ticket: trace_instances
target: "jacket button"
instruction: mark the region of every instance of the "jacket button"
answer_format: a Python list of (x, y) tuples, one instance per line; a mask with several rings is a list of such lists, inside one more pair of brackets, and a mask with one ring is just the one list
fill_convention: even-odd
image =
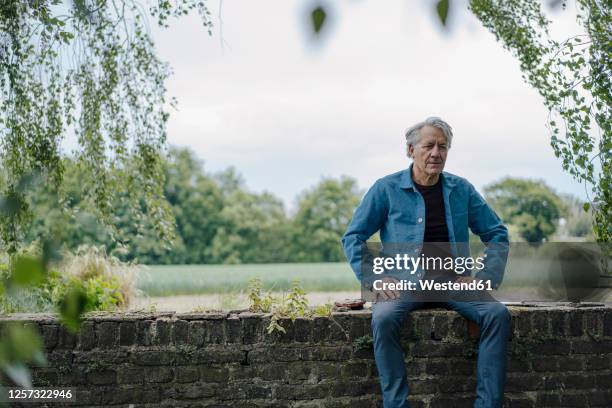
[(417, 223), (421, 223), (423, 220), (420, 216), (417, 221), (419, 222)]

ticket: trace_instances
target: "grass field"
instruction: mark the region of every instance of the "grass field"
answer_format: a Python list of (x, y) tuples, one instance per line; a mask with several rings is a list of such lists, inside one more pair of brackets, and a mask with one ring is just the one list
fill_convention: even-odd
[[(250, 279), (256, 277), (262, 280), (265, 289), (277, 292), (283, 292), (289, 288), (293, 279), (298, 279), (302, 288), (309, 293), (353, 292), (359, 293), (359, 284), (348, 264), (343, 263), (302, 263), (234, 265), (167, 265), (149, 266), (147, 270), (141, 271), (137, 277), (137, 286), (145, 297), (163, 297), (183, 295), (220, 295), (220, 303), (233, 303), (232, 295), (245, 294)], [(503, 284), (498, 298), (509, 301), (532, 300), (561, 300), (565, 298), (565, 291), (551, 285), (549, 273), (550, 264), (542, 261), (516, 258), (510, 259), (507, 266)], [(599, 290), (596, 301), (612, 301), (612, 289)]]
[(298, 279), (303, 289), (309, 292), (359, 291), (359, 283), (347, 263), (287, 263), (281, 264), (221, 265), (165, 265), (149, 266), (147, 270), (141, 271), (137, 278), (137, 287), (149, 296), (165, 296), (199, 294), (210, 294), (239, 293), (246, 290), (249, 279), (258, 278), (262, 280), (265, 289), (270, 289), (274, 291), (283, 291), (289, 288), (293, 279)]

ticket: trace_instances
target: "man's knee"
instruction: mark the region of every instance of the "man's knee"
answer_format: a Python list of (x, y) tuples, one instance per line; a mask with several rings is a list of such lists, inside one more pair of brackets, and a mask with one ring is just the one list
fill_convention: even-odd
[(397, 311), (392, 302), (384, 302), (376, 305), (372, 313), (372, 324), (374, 335), (378, 332), (386, 332), (398, 329), (401, 324), (401, 319)]

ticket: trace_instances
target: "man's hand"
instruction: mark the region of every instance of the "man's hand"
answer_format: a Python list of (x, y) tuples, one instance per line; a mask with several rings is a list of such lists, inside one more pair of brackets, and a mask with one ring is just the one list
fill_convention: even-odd
[[(391, 300), (400, 298), (400, 290), (376, 290), (372, 289), (372, 293), (374, 293), (375, 297), (375, 301), (378, 301), (379, 297), (382, 297), (383, 300)], [(392, 277), (385, 277), (381, 279), (382, 283), (399, 283), (399, 281)]]
[(481, 279), (479, 279), (469, 276), (461, 276), (457, 278), (455, 282), (462, 283), (469, 283), (473, 281), (477, 282), (484, 282), (486, 289), (486, 282), (489, 282)]
[(469, 283), (474, 281), (479, 282), (480, 280), (475, 278), (471, 276), (459, 276), (455, 281), (455, 282), (460, 283)]

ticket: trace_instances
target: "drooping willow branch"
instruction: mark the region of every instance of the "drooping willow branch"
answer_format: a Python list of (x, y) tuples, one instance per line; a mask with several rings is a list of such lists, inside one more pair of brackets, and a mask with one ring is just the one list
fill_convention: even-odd
[(62, 183), (63, 171), (61, 145), (66, 136), (74, 137), (78, 144), (73, 154), (79, 165), (83, 183), (84, 200), (81, 205), (95, 212), (106, 225), (113, 227), (112, 211), (119, 194), (129, 201), (136, 219), (148, 218), (163, 239), (170, 241), (173, 235), (173, 219), (163, 195), (163, 176), (161, 160), (166, 140), (166, 124), (169, 114), (165, 83), (171, 71), (168, 65), (157, 57), (148, 26), (149, 18), (154, 19), (159, 26), (167, 27), (170, 18), (183, 16), (194, 10), (198, 12), (206, 29), (211, 30), (210, 15), (203, 1), (191, 0), (141, 2), (137, 0), (15, 0), (2, 2), (0, 6), (0, 162), (2, 169), (0, 180), (0, 197), (11, 204), (11, 211), (0, 214), (0, 241), (12, 252), (20, 245), (30, 218), (27, 189), (22, 181), (31, 174), (40, 174), (46, 184), (54, 187), (62, 202)]

